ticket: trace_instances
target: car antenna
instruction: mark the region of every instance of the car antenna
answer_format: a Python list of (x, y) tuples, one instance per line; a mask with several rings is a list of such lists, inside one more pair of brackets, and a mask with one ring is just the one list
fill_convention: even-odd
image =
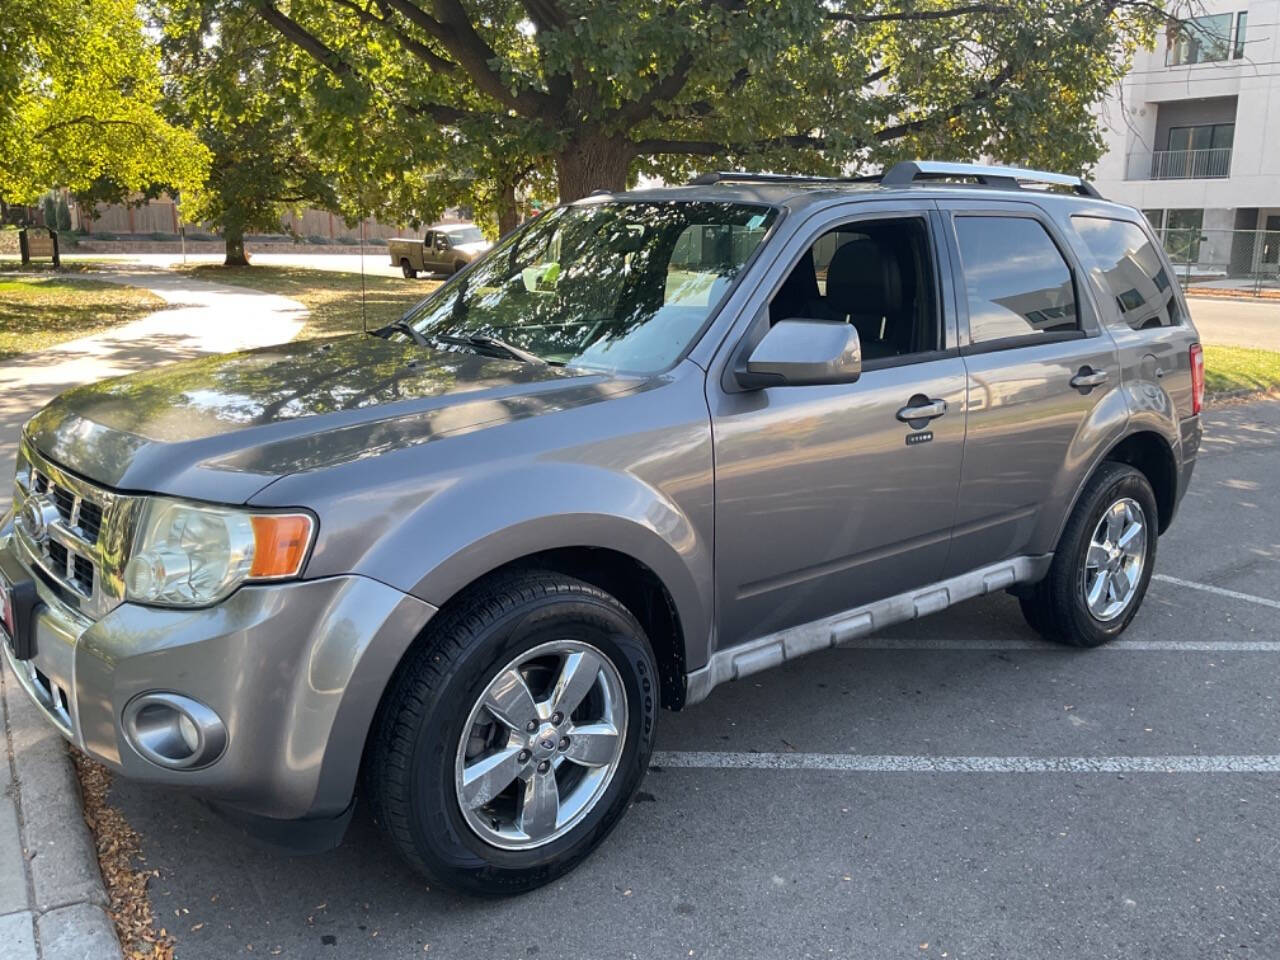
[(362, 331), (367, 334), (366, 299), (365, 266), (364, 260), (365, 232), (365, 219), (362, 213), (360, 224), (360, 264), (361, 286), (361, 307)]

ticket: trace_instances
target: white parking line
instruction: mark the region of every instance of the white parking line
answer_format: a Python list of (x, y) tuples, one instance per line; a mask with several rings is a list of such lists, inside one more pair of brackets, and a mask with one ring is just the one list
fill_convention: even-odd
[(910, 772), (929, 773), (1280, 773), (1280, 755), (1232, 755), (1200, 756), (1194, 755), (1074, 757), (931, 756), (798, 753), (757, 753), (678, 751), (660, 751), (653, 754), (652, 764), (661, 767), (700, 769), (791, 770), (882, 773)]
[(1067, 654), (1107, 650), (1114, 651), (1234, 652), (1280, 652), (1280, 640), (1141, 640), (1120, 639), (1086, 651), (1036, 639), (1000, 638), (896, 638), (872, 637), (865, 640), (850, 641), (836, 646), (837, 650), (1035, 650), (1048, 653), (1063, 653)]
[(1280, 601), (1274, 600), (1245, 593), (1156, 573), (1151, 578), (1155, 580), (1219, 595), (1276, 609), (1280, 609)]

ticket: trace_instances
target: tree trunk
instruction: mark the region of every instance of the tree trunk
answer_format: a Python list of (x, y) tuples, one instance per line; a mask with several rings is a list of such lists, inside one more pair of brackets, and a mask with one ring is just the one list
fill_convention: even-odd
[(569, 143), (556, 157), (559, 198), (562, 203), (578, 199), (598, 190), (620, 191), (626, 189), (629, 165), (635, 154), (634, 144), (621, 137), (585, 136)]
[(225, 251), (224, 266), (249, 266), (249, 261), (245, 251), (244, 231), (242, 227), (236, 226), (228, 226), (224, 228)]
[(515, 186), (513, 182), (507, 181), (499, 183), (499, 193), (497, 207), (499, 235), (504, 235), (515, 228), (518, 224), (519, 214), (516, 201)]

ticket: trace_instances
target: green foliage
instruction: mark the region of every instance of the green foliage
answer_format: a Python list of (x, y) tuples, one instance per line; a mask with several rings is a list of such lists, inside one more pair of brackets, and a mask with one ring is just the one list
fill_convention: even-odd
[(183, 196), (183, 210), (186, 220), (216, 224), (227, 241), (227, 263), (244, 263), (243, 236), (252, 231), (279, 232), (281, 214), (306, 205), (338, 210), (332, 179), (302, 135), (305, 114), (327, 100), (321, 91), (309, 91), (295, 66), (300, 59), (262, 20), (233, 3), (214, 6), (199, 0), (155, 0), (153, 12), (164, 28), (163, 48), (170, 81), (167, 92), (174, 116), (194, 129), (212, 157), (211, 174), (202, 188)]
[(100, 177), (109, 177), (128, 191), (145, 189), (155, 184), (195, 185), (203, 179), (208, 157), (191, 134), (166, 122), (159, 112), (160, 77), (156, 52), (131, 0), (6, 0), (0, 22), (0, 196), (11, 202), (33, 202), (51, 183), (69, 187), (74, 193), (88, 188)]
[[(1077, 171), (1094, 164), (1102, 149), (1093, 108), (1124, 70), (1136, 44), (1149, 43), (1162, 16), (1159, 5), (1137, 0), (829, 0), (667, 0), (659, 5), (646, 0), (292, 0), (235, 0), (234, 9), (246, 2), (308, 58), (297, 78), (314, 96), (320, 118), (307, 135), (325, 157), (342, 158), (341, 194), (367, 189), (372, 200), (430, 216), (445, 198), (493, 212), (515, 184), (567, 200), (599, 187), (618, 188), (641, 172), (679, 179), (694, 170), (734, 165), (807, 172), (860, 170), (912, 156), (964, 159), (986, 156)], [(234, 0), (204, 0), (223, 10)]]
[(60, 231), (71, 231), (71, 213), (65, 196), (60, 196), (57, 203), (56, 212), (56, 228)]
[(57, 221), (57, 204), (53, 193), (48, 193), (43, 196), (42, 203), (43, 222), (46, 227), (55, 228)]

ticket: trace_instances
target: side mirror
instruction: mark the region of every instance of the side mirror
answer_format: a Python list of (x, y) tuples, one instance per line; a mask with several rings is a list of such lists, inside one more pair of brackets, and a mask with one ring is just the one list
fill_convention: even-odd
[(818, 385), (852, 383), (860, 377), (862, 365), (860, 343), (857, 329), (847, 322), (806, 319), (784, 319), (773, 325), (741, 366), (733, 371), (737, 381), (744, 389), (759, 389), (772, 386), (793, 385)]

